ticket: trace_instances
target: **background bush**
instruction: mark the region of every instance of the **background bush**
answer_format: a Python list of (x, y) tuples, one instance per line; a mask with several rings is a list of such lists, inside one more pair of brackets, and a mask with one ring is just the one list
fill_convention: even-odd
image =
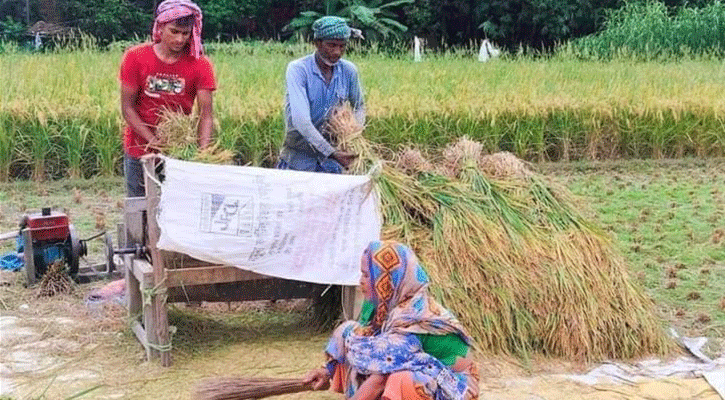
[[(614, 36), (617, 29), (622, 34), (626, 33), (625, 25), (635, 27), (637, 23), (650, 23), (639, 30), (655, 29), (650, 32), (655, 35), (660, 34), (654, 22), (709, 26), (710, 22), (719, 23), (718, 17), (722, 7), (718, 0), (668, 0), (654, 3), (613, 0), (415, 0), (408, 4), (385, 10), (393, 13), (391, 19), (408, 28), (400, 38), (407, 42), (415, 35), (427, 38), (429, 47), (469, 46), (486, 37), (511, 50), (521, 47), (525, 49), (551, 50), (558, 44), (599, 32), (606, 28)], [(94, 36), (103, 44), (118, 40), (130, 40), (136, 37), (145, 37), (149, 34), (153, 10), (160, 0), (29, 0), (30, 9), (26, 13), (25, 0), (0, 0), (0, 33), (5, 40), (18, 38), (18, 24), (24, 27), (38, 20), (44, 20), (78, 28)], [(225, 41), (241, 38), (267, 40), (288, 40), (293, 33), (282, 29), (303, 11), (313, 11), (323, 13), (345, 10), (350, 15), (350, 5), (364, 6), (373, 9), (393, 0), (197, 0), (205, 15), (204, 38)], [(396, 41), (384, 40), (382, 45), (396, 47)], [(709, 32), (693, 30), (688, 32), (703, 35)], [(668, 34), (659, 40), (668, 40), (673, 36)], [(706, 41), (700, 46), (706, 46), (713, 41)], [(612, 46), (616, 49), (616, 40), (612, 40)], [(690, 43), (697, 38), (689, 37)]]
[(721, 56), (725, 54), (725, 4), (719, 0), (701, 7), (693, 7), (687, 6), (673, 9), (660, 2), (630, 3), (619, 9), (610, 12), (604, 30), (594, 35), (573, 41), (573, 49), (578, 55), (595, 58), (610, 58), (616, 56), (633, 56), (637, 58), (650, 59), (675, 58), (684, 56), (701, 55)]

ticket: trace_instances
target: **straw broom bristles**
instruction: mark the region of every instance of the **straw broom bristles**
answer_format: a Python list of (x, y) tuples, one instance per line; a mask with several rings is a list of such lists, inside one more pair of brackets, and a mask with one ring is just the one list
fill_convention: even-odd
[(296, 393), (313, 390), (309, 384), (305, 384), (302, 379), (266, 378), (232, 377), (227, 377), (223, 378), (213, 378), (202, 382), (196, 387), (194, 400), (235, 400), (258, 399), (273, 396)]
[[(652, 301), (630, 279), (626, 264), (606, 235), (582, 217), (567, 191), (531, 171), (526, 164), (509, 153), (483, 154), (481, 145), (463, 137), (443, 152), (440, 163), (432, 169), (417, 167), (428, 162), (420, 155), (408, 150), (404, 163), (399, 157), (397, 165), (386, 162), (373, 177), (380, 199), (383, 218), (383, 238), (401, 240), (411, 244), (432, 278), (432, 292), (463, 321), (481, 349), (489, 352), (515, 354), (527, 359), (533, 352), (585, 361), (666, 353), (672, 346), (654, 313)], [(364, 173), (381, 159), (357, 128), (349, 135), (351, 123), (337, 121), (329, 126), (342, 128), (341, 136), (354, 138), (347, 145), (363, 151), (354, 173)], [(336, 118), (352, 118), (350, 111), (332, 114)]]

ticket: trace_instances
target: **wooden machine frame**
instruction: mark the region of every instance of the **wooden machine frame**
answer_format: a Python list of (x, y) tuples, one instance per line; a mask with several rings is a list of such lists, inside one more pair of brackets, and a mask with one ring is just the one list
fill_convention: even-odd
[[(123, 264), (125, 268), (128, 313), (131, 321), (131, 329), (144, 348), (148, 359), (159, 357), (163, 366), (171, 365), (171, 342), (166, 305), (170, 302), (229, 301), (299, 298), (307, 298), (321, 295), (325, 285), (275, 278), (227, 265), (216, 265), (197, 260), (184, 254), (164, 251), (156, 248), (161, 231), (156, 219), (161, 192), (158, 175), (155, 167), (161, 158), (152, 155), (142, 158), (146, 191), (146, 197), (126, 198), (123, 223), (119, 225), (119, 247), (144, 246), (151, 260), (131, 254), (123, 254)], [(356, 288), (345, 286), (343, 290), (343, 316), (353, 316), (356, 306)]]

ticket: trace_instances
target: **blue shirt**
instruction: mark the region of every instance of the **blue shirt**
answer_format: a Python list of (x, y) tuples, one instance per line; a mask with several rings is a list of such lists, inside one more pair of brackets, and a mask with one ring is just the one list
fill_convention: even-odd
[(342, 59), (333, 67), (331, 81), (327, 83), (315, 59), (315, 53), (289, 63), (286, 73), (286, 102), (285, 107), (286, 135), (280, 158), (293, 165), (295, 157), (318, 158), (328, 158), (335, 150), (327, 136), (321, 132), (322, 127), (332, 109), (346, 100), (350, 102), (359, 123), (364, 124), (365, 120), (364, 102), (356, 67), (352, 62)]

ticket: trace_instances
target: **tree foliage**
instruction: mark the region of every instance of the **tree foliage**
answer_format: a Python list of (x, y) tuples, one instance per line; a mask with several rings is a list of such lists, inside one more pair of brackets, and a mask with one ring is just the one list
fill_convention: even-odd
[(415, 0), (396, 0), (385, 2), (381, 0), (326, 0), (315, 9), (303, 11), (284, 28), (288, 31), (293, 31), (308, 37), (311, 33), (311, 25), (317, 19), (326, 15), (334, 15), (342, 17), (348, 20), (351, 26), (362, 30), (364, 35), (369, 39), (375, 41), (382, 40), (392, 37), (398, 37), (409, 28), (398, 21), (398, 16), (393, 10), (405, 4), (411, 4)]
[(4, 21), (0, 21), (0, 39), (3, 40), (18, 41), (22, 41), (26, 37), (25, 30), (25, 26), (21, 23), (13, 19), (9, 16), (7, 16)]
[(70, 25), (78, 28), (83, 32), (93, 35), (103, 44), (116, 40), (130, 39), (136, 36), (144, 37), (150, 33), (152, 19), (150, 10), (144, 10), (130, 3), (126, 0), (97, 0), (93, 1), (77, 0), (66, 0), (62, 6), (62, 13), (67, 21), (71, 21)]
[[(239, 38), (262, 39), (286, 39), (296, 32), (308, 35), (312, 21), (324, 15), (336, 15), (346, 18), (354, 27), (362, 29), (369, 42), (382, 41), (409, 40), (413, 35), (425, 37), (429, 46), (469, 45), (487, 37), (498, 45), (514, 49), (520, 46), (547, 50), (560, 43), (601, 31), (605, 26), (608, 13), (632, 2), (646, 3), (654, 0), (197, 0), (204, 13), (204, 38), (224, 41)], [(97, 37), (101, 43), (132, 39), (136, 36), (146, 37), (150, 32), (154, 7), (162, 0), (28, 0), (29, 9), (26, 13), (25, 0), (0, 0), (0, 19), (5, 26), (6, 38), (9, 25), (16, 36), (18, 23), (25, 25), (25, 19), (29, 17), (31, 23), (44, 18), (43, 11), (51, 4), (59, 9), (63, 25), (78, 28)], [(672, 15), (685, 6), (701, 8), (713, 4), (716, 0), (660, 0), (661, 5)], [(8, 16), (15, 22), (9, 24)]]
[(586, 0), (444, 0), (417, 0), (410, 6), (406, 7), (407, 22), (414, 34), (427, 37), (429, 43), (440, 43), (450, 45), (464, 45), (473, 40), (488, 38), (503, 46), (514, 48), (520, 45), (535, 48), (546, 48), (570, 38), (584, 35), (594, 32), (604, 21), (605, 11), (618, 5), (620, 0), (604, 0), (600, 1)]

